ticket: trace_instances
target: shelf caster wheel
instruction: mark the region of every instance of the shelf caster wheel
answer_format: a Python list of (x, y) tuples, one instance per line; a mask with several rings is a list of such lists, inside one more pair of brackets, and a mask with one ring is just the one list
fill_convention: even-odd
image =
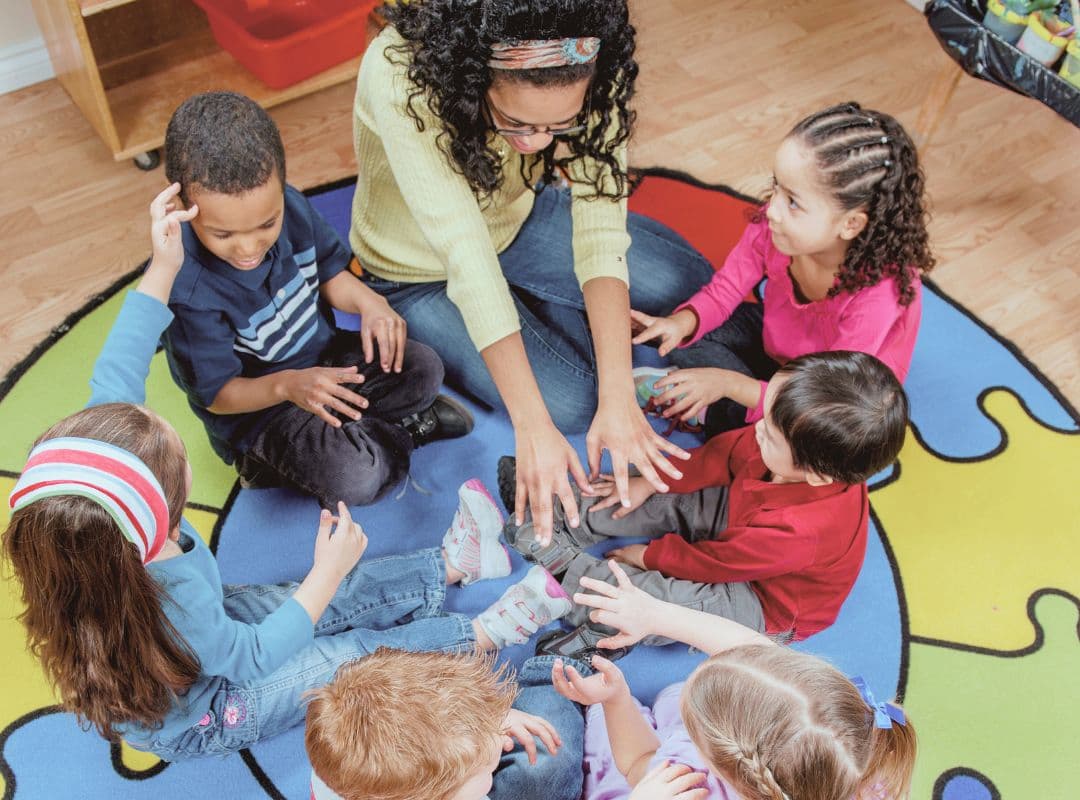
[(161, 158), (160, 152), (157, 148), (137, 155), (133, 159), (134, 165), (139, 169), (145, 171), (150, 171), (160, 166)]

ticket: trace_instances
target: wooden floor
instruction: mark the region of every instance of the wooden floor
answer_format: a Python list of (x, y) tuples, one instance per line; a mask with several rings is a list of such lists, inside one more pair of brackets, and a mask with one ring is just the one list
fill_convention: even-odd
[[(667, 166), (756, 194), (764, 187), (777, 143), (797, 118), (825, 104), (850, 99), (891, 113), (912, 126), (927, 86), (947, 61), (920, 14), (901, 0), (773, 0), (630, 0), (640, 37), (639, 124), (631, 160), (639, 166)], [(1080, 132), (1042, 105), (964, 76), (923, 158), (934, 211), (932, 238), (940, 263), (933, 276), (948, 292), (1024, 350), (1076, 406), (1080, 398)], [(140, 172), (128, 162), (116, 163), (54, 80), (0, 98), (0, 376), (13, 366), (68, 313), (132, 268), (147, 255), (146, 205), (164, 183), (163, 171)], [(272, 110), (285, 138), (290, 182), (306, 188), (354, 173), (350, 134), (352, 86), (343, 85)]]

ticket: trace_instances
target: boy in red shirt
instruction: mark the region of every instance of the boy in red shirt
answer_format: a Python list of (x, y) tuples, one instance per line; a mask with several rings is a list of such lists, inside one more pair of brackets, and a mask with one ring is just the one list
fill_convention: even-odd
[[(678, 465), (684, 477), (669, 481), (670, 493), (657, 493), (643, 477), (630, 478), (632, 504), (621, 508), (609, 476), (595, 484), (596, 497), (585, 497), (581, 525), (571, 529), (559, 513), (551, 542), (542, 545), (529, 521), (517, 529), (512, 522), (503, 530), (508, 542), (527, 558), (560, 575), (563, 586), (573, 593), (583, 576), (610, 581), (610, 570), (583, 549), (608, 537), (654, 536), (652, 543), (623, 546), (606, 554), (624, 563), (634, 585), (663, 600), (724, 616), (784, 641), (801, 640), (831, 625), (861, 570), (866, 547), (869, 513), (866, 479), (894, 461), (902, 446), (908, 421), (908, 402), (894, 374), (877, 358), (860, 352), (836, 351), (801, 356), (782, 366), (769, 383), (764, 397), (764, 417), (755, 424), (714, 437)], [(577, 606), (566, 619), (579, 627), (567, 634), (555, 633), (539, 643), (538, 652), (582, 658), (591, 654), (608, 630), (588, 623), (588, 607)], [(643, 640), (649, 644), (667, 644), (668, 640), (654, 637)]]

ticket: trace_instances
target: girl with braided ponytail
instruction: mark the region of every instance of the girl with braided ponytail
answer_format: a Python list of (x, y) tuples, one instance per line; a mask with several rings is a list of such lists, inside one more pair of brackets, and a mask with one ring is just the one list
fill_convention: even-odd
[[(908, 371), (921, 317), (921, 278), (935, 263), (928, 244), (923, 176), (912, 141), (896, 119), (852, 102), (826, 108), (800, 121), (782, 142), (775, 159), (772, 191), (712, 280), (667, 318), (633, 311), (634, 320), (645, 327), (633, 343), (660, 339), (659, 351), (681, 369), (665, 374), (643, 370), (638, 374), (640, 396), (663, 408), (664, 416), (687, 422), (704, 415), (706, 436), (759, 420), (765, 383), (782, 363), (811, 351), (852, 350), (875, 354), (903, 381)], [(762, 303), (743, 302), (744, 297), (766, 277)]]
[(901, 800), (908, 798), (917, 745), (914, 727), (898, 704), (878, 701), (861, 678), (849, 678), (820, 658), (785, 647), (736, 622), (658, 600), (633, 585), (615, 561), (608, 562), (617, 584), (586, 578), (574, 600), (592, 608), (591, 619), (619, 631), (598, 644), (604, 648), (626, 647), (649, 635), (661, 635), (694, 646), (710, 656), (683, 682), (660, 691), (651, 713), (635, 703), (619, 669), (610, 660), (593, 656), (594, 675), (586, 677), (557, 661), (552, 669), (555, 689), (573, 701), (587, 705), (585, 744), (587, 771), (585, 800), (866, 800)]

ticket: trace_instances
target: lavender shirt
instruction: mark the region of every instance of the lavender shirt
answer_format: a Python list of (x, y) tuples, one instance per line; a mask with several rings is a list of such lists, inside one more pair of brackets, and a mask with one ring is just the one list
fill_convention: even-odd
[[(648, 766), (650, 770), (665, 760), (686, 764), (699, 772), (707, 773), (708, 800), (739, 800), (733, 789), (708, 770), (703, 759), (690, 738), (680, 715), (680, 700), (684, 682), (667, 687), (659, 693), (651, 710), (637, 703), (642, 715), (654, 729), (661, 744)], [(633, 791), (616, 767), (609, 742), (602, 706), (594, 705), (587, 709), (584, 748), (586, 767), (584, 800), (625, 800)]]

